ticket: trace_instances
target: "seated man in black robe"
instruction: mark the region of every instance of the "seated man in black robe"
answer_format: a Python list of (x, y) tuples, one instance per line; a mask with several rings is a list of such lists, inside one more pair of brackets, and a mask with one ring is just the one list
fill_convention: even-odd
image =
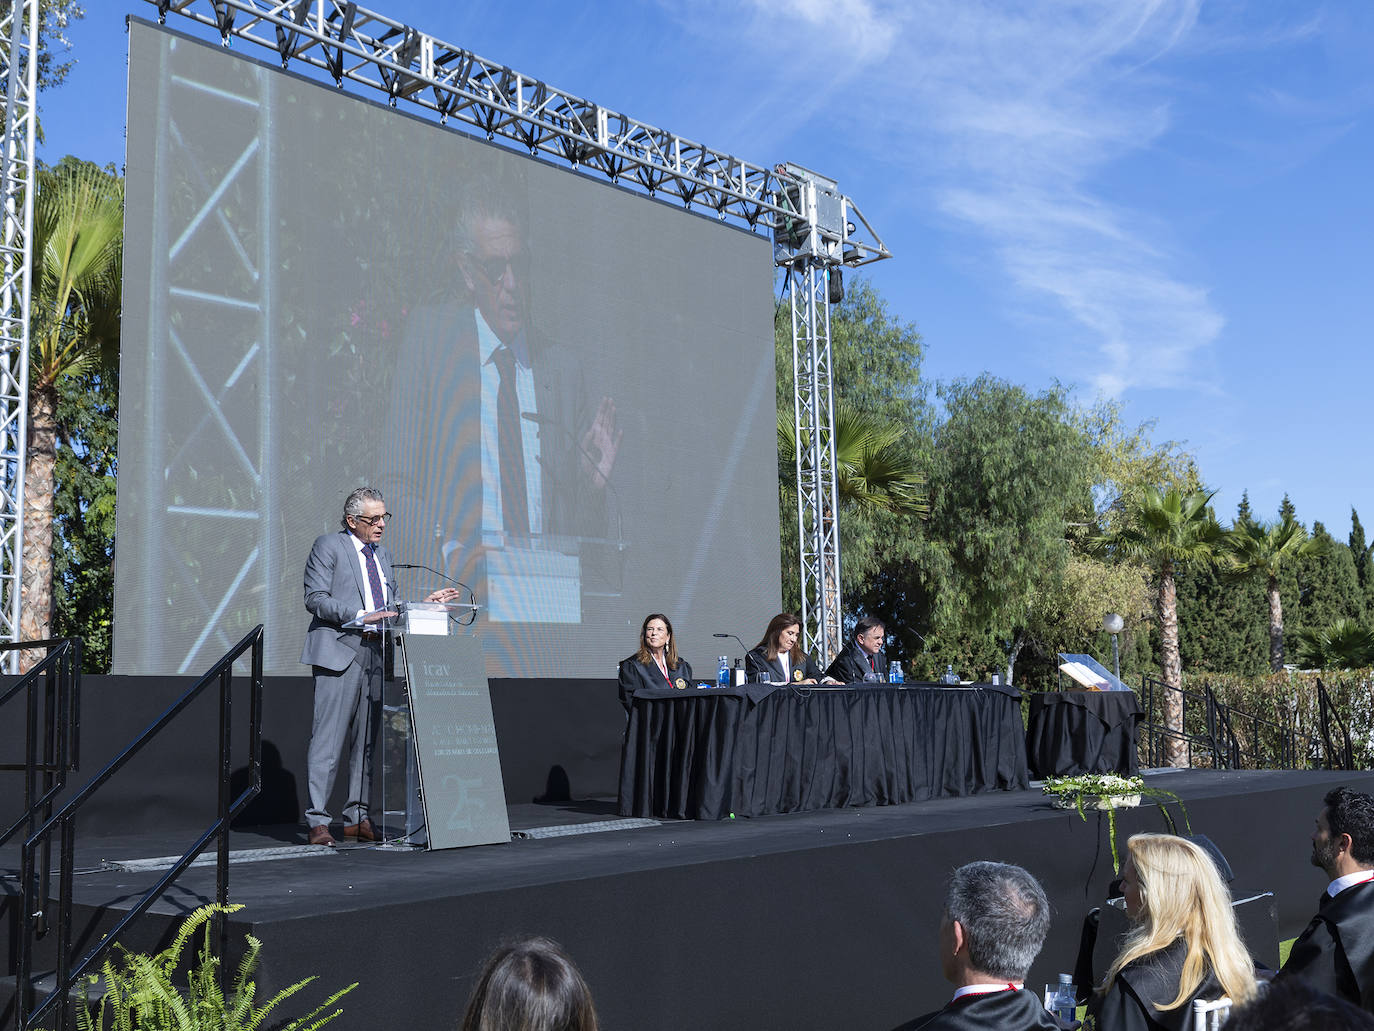
[(1068, 1027), (1045, 1010), (1037, 994), (1023, 985), (1028, 971), (1042, 947), (1049, 927), (1049, 903), (1041, 886), (1033, 876), (1019, 866), (990, 862), (973, 862), (957, 869), (950, 879), (938, 938), (942, 973), (957, 989), (952, 1000), (940, 1011), (903, 1026), (905, 1031), (1057, 1031)]
[(1374, 1013), (1374, 797), (1342, 787), (1328, 793), (1316, 821), (1311, 862), (1324, 871), (1330, 880), (1316, 915), (1296, 941), (1278, 978), (1298, 977), (1319, 990)]
[(869, 676), (885, 680), (888, 672), (887, 657), (882, 650), (886, 637), (884, 623), (870, 617), (863, 617), (856, 623), (850, 640), (826, 670), (825, 675), (841, 683), (853, 683), (862, 682)]

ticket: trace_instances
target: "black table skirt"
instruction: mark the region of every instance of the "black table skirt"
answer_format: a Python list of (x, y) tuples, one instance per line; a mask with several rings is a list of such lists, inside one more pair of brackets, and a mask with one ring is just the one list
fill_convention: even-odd
[(1133, 691), (1116, 692), (1066, 692), (1038, 693), (1029, 695), (1026, 742), (1029, 767), (1033, 777), (1069, 776), (1087, 773), (1117, 773), (1128, 777), (1139, 772), (1137, 749), (1138, 726), (1144, 714)]
[(686, 819), (715, 819), (852, 806), (886, 805), (991, 790), (1025, 788), (1028, 780), (1018, 694), (1005, 688), (869, 687), (823, 690), (782, 687), (755, 699), (736, 692), (703, 691), (685, 695), (635, 696), (620, 767), (620, 814)]

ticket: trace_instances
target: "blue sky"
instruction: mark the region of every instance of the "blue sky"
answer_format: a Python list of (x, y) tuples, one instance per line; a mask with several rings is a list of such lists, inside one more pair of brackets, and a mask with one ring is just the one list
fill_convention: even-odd
[[(975, 0), (695, 0), (589, 3), (368, 1), (364, 6), (576, 94), (759, 164), (794, 161), (840, 181), (897, 257), (869, 269), (895, 315), (918, 326), (925, 340), (927, 380), (971, 377), (985, 371), (1038, 390), (1059, 379), (1085, 404), (1101, 393), (1123, 400), (1130, 421), (1157, 420), (1155, 439), (1185, 441), (1227, 520), (1245, 489), (1257, 514), (1273, 516), (1286, 490), (1305, 523), (1320, 520), (1344, 540), (1352, 507), (1374, 528), (1369, 399), (1374, 308), (1374, 8), (1363, 0), (1317, 3), (1123, 1), (994, 3)], [(136, 0), (89, 0), (87, 17), (70, 28), (76, 66), (67, 85), (42, 97), (46, 161), (68, 154), (123, 165), (127, 13), (152, 19), (156, 7)]]

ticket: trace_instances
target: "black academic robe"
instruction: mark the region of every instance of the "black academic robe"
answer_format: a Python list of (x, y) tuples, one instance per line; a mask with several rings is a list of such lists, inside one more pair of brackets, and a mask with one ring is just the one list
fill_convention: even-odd
[(901, 1031), (1060, 1031), (1077, 1025), (1065, 1025), (1045, 1009), (1035, 991), (1019, 990), (967, 996), (952, 1001), (935, 1013), (902, 1026)]
[(881, 651), (872, 657), (856, 643), (852, 639), (825, 671), (827, 675), (843, 683), (853, 683), (862, 682), (868, 673), (876, 672), (885, 679), (887, 674), (888, 662), (886, 655)]
[(628, 712), (632, 706), (632, 697), (635, 691), (641, 688), (664, 689), (676, 686), (676, 682), (680, 679), (690, 684), (692, 680), (692, 671), (689, 663), (684, 659), (679, 658), (677, 667), (669, 671), (671, 685), (664, 677), (655, 662), (641, 663), (634, 655), (620, 661), (618, 678), (619, 696), (622, 704)]
[(1181, 937), (1165, 948), (1133, 961), (1120, 971), (1104, 995), (1093, 995), (1088, 1004), (1089, 1014), (1096, 1018), (1098, 1031), (1188, 1031), (1192, 1026), (1192, 1004), (1195, 999), (1213, 1000), (1226, 994), (1210, 970), (1196, 991), (1178, 1007), (1166, 1011), (1158, 1008), (1170, 1003), (1177, 995), (1187, 948)]
[(1333, 898), (1324, 893), (1318, 912), (1295, 942), (1289, 956), (1278, 977), (1296, 976), (1322, 992), (1341, 998), (1370, 1012), (1374, 1012), (1374, 882), (1364, 882), (1347, 888)]
[(746, 675), (752, 678), (759, 673), (767, 673), (771, 681), (779, 682), (785, 679), (792, 682), (802, 679), (813, 679), (819, 681), (824, 674), (809, 655), (804, 655), (801, 664), (793, 667), (789, 676), (785, 678), (780, 658), (768, 659), (766, 647), (760, 646), (748, 652), (745, 659)]

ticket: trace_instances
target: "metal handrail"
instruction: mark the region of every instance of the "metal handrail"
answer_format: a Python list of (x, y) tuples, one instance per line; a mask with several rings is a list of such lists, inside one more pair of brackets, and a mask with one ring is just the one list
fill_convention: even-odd
[[(59, 1028), (69, 1026), (70, 990), (99, 962), (134, 920), (143, 914), (213, 840), (217, 842), (216, 900), (222, 907), (228, 903), (229, 833), (231, 822), (259, 792), (261, 785), (261, 726), (263, 670), (263, 627), (260, 623), (24, 842), (22, 860), (23, 905), (17, 962), (17, 1029), (27, 1031), (56, 1004)], [(189, 706), (210, 684), (219, 682), (218, 818), (82, 959), (72, 963), (72, 892), (75, 861), (75, 818), (85, 803), (120, 769)], [(37, 925), (44, 918), (48, 900), (35, 892), (36, 853), (46, 847), (54, 833), (61, 837), (57, 908), (57, 968), (54, 989), (32, 1006), (32, 957)], [(243, 654), (251, 650), (249, 737), (249, 785), (235, 798), (230, 800), (233, 665)], [(218, 947), (223, 954), (227, 931), (222, 912), (216, 916)]]
[[(1161, 746), (1166, 739), (1182, 740), (1186, 746), (1190, 767), (1195, 747), (1212, 754), (1213, 767), (1221, 767), (1221, 750), (1213, 732), (1214, 714), (1207, 695), (1169, 687), (1163, 680), (1142, 673), (1142, 693), (1144, 697), (1145, 719), (1143, 726), (1146, 736), (1147, 766), (1157, 767), (1163, 758), (1162, 747), (1157, 750), (1157, 744)], [(1162, 690), (1176, 690), (1182, 698), (1182, 720), (1183, 730), (1176, 730), (1154, 720), (1156, 686)], [(1208, 734), (1198, 735), (1187, 732), (1189, 701), (1204, 706), (1204, 721), (1208, 728)]]
[[(25, 697), (25, 753), (23, 763), (0, 763), (0, 772), (24, 772), (23, 812), (7, 827), (0, 831), (0, 846), (22, 830), (30, 837), (39, 825), (51, 817), (54, 801), (66, 787), (68, 774), (79, 769), (81, 640), (73, 638), (0, 643), (0, 655), (10, 651), (46, 648), (48, 654), (0, 696), (0, 707), (18, 697)], [(38, 890), (46, 896), (51, 882), (51, 843), (41, 849)], [(36, 928), (40, 935), (47, 932), (47, 924), (40, 920)], [(39, 709), (43, 713), (41, 734), (39, 726)]]
[[(1354, 770), (1353, 751), (1350, 735), (1330, 698), (1326, 688), (1321, 679), (1317, 678), (1316, 682), (1318, 691), (1320, 733), (1323, 742), (1326, 769)], [(1333, 743), (1331, 734), (1333, 722), (1340, 735), (1341, 743), (1338, 749)], [(1330, 760), (1334, 752), (1340, 760), (1341, 765), (1335, 767)]]
[[(46, 648), (49, 654), (0, 696), (0, 708), (21, 695), (25, 698), (25, 754), (23, 763), (0, 763), (0, 772), (24, 772), (24, 813), (9, 826), (0, 830), (0, 846), (26, 826), (30, 835), (36, 828), (41, 810), (45, 821), (50, 816), (52, 799), (65, 787), (67, 774), (79, 768), (81, 641), (75, 638), (50, 640), (0, 643), (0, 656), (9, 651)], [(40, 708), (43, 714), (41, 734), (38, 726)]]
[[(1188, 745), (1190, 766), (1193, 748), (1199, 747), (1211, 752), (1214, 768), (1246, 769), (1247, 761), (1255, 768), (1298, 769), (1300, 755), (1311, 755), (1316, 747), (1321, 747), (1323, 767), (1330, 769), (1354, 769), (1353, 750), (1349, 735), (1324, 685), (1318, 679), (1319, 735), (1302, 734), (1296, 729), (1231, 706), (1219, 700), (1210, 685), (1203, 683), (1202, 694), (1183, 690), (1185, 730), (1181, 733), (1154, 722), (1154, 688), (1169, 689), (1165, 682), (1143, 674), (1147, 765), (1154, 766), (1159, 761), (1155, 746), (1167, 738), (1183, 739)], [(1189, 700), (1205, 703), (1205, 736), (1186, 732)], [(1268, 730), (1276, 740), (1277, 760), (1261, 746), (1261, 730)], [(1250, 729), (1250, 746), (1248, 753), (1235, 729), (1237, 723)]]

